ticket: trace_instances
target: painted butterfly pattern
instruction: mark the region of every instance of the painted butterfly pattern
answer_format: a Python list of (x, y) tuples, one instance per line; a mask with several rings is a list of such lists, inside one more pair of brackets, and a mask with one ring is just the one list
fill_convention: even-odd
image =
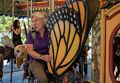
[(62, 75), (68, 71), (79, 57), (80, 57), (80, 52), (82, 48), (83, 47), (90, 29), (90, 28), (87, 27), (87, 20), (88, 22), (87, 15), (88, 12), (86, 4), (88, 4), (84, 1), (74, 0), (68, 0), (64, 6), (56, 10), (50, 15), (48, 20), (46, 26), (48, 30), (50, 40), (49, 41), (49, 53), (53, 55), (53, 61), (47, 63), (49, 73), (57, 77)]

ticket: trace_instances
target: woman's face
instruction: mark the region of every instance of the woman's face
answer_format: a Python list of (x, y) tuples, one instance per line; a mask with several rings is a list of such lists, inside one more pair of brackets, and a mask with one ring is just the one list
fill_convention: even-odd
[(18, 21), (17, 24), (17, 26), (20, 26), (20, 21)]
[(32, 22), (34, 26), (36, 31), (41, 31), (44, 27), (43, 28), (44, 22), (42, 18), (41, 19), (34, 16), (33, 18), (32, 16)]

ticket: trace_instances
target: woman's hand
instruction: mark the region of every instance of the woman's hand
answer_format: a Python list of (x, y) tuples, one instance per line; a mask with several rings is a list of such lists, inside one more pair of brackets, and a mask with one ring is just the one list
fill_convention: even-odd
[(41, 60), (43, 60), (47, 62), (52, 61), (53, 56), (51, 55), (42, 55), (41, 58)]

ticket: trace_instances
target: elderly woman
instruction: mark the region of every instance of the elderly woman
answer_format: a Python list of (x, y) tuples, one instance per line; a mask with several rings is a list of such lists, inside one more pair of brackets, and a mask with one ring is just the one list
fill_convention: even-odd
[(34, 76), (37, 80), (38, 83), (47, 83), (48, 81), (46, 74), (44, 71), (46, 67), (44, 66), (46, 66), (46, 62), (48, 62), (52, 60), (52, 54), (51, 56), (48, 52), (48, 41), (49, 41), (47, 29), (46, 30), (45, 24), (47, 20), (47, 16), (45, 12), (34, 12), (31, 17), (32, 21), (34, 27), (33, 27), (35, 31), (34, 30), (35, 35), (33, 39), (32, 33), (33, 34), (32, 32), (34, 31), (29, 31), (27, 38), (27, 51), (30, 56), (30, 66), (31, 72), (32, 72)]

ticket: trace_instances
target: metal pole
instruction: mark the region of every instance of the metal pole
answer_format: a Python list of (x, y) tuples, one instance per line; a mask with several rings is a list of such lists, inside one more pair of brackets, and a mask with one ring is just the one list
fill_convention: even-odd
[(13, 58), (10, 58), (11, 65), (10, 74), (10, 83), (12, 83), (12, 79), (13, 69)]
[(4, 0), (4, 10), (6, 14), (6, 0)]
[(55, 0), (49, 0), (49, 14), (51, 14), (55, 9)]
[(32, 15), (33, 5), (32, 4), (32, 0), (31, 0), (30, 7), (30, 17)]
[[(13, 69), (13, 58), (10, 59), (11, 63), (10, 76), (10, 83), (12, 83), (12, 79)], [(12, 24), (14, 20), (14, 0), (13, 0), (12, 5)]]
[(12, 23), (14, 20), (14, 0), (13, 0), (12, 5)]
[(29, 0), (27, 0), (27, 11), (28, 23), (28, 27), (29, 25)]

